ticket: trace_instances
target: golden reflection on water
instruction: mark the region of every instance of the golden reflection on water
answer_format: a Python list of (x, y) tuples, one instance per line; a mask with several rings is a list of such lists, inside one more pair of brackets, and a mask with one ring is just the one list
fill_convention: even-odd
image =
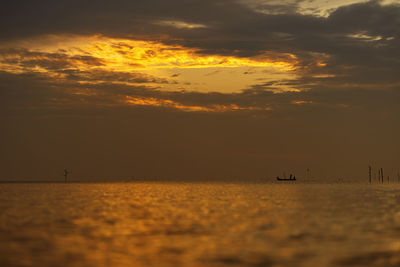
[(0, 259), (0, 266), (201, 266), (252, 265), (269, 266), (312, 266), (355, 265), (366, 262), (400, 264), (400, 248), (399, 244), (400, 228), (397, 223), (400, 201), (399, 186), (336, 185), (200, 183), (133, 183), (77, 184), (0, 184), (0, 248), (2, 252)]

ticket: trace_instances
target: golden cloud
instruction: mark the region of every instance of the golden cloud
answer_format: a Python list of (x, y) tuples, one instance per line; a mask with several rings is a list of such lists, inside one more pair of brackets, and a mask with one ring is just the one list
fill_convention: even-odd
[[(272, 58), (268, 55), (263, 55), (251, 58), (239, 58), (231, 56), (213, 55), (200, 55), (198, 50), (185, 48), (181, 46), (177, 46), (166, 45), (158, 42), (108, 38), (100, 36), (83, 37), (71, 36), (47, 36), (40, 40), (22, 41), (16, 43), (3, 45), (2, 48), (7, 47), (29, 47), (29, 51), (38, 53), (61, 54), (69, 57), (69, 61), (73, 63), (76, 68), (98, 68), (116, 71), (130, 71), (143, 69), (162, 68), (199, 68), (228, 67), (239, 67), (243, 66), (254, 67), (270, 67), (285, 71), (289, 71), (294, 70), (297, 62), (296, 57), (290, 54), (281, 56), (279, 60)], [(83, 56), (89, 56), (101, 60), (102, 64), (93, 65), (75, 59)], [(4, 62), (5, 56), (9, 59), (13, 59), (25, 60), (14, 52), (13, 54), (2, 55), (0, 59), (0, 69), (4, 69), (6, 64)], [(45, 54), (41, 54), (29, 59), (41, 60), (48, 59)], [(47, 38), (47, 43), (42, 40)]]
[(196, 106), (192, 105), (185, 105), (181, 103), (168, 99), (162, 99), (151, 97), (135, 97), (125, 96), (125, 102), (130, 105), (141, 106), (146, 106), (161, 107), (177, 109), (182, 111), (193, 112), (222, 112), (241, 111), (266, 110), (272, 110), (268, 107), (263, 108), (257, 107), (243, 107), (235, 104), (223, 105)]

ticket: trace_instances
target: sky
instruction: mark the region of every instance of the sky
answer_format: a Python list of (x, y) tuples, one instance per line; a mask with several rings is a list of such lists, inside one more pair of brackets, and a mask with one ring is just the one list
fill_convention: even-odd
[[(273, 178), (278, 175), (294, 173), (297, 178), (323, 180), (367, 181), (368, 165), (372, 165), (374, 176), (381, 166), (394, 179), (400, 167), (400, 1), (316, 0), (189, 0), (106, 1), (46, 0), (38, 1), (15, 0), (3, 1), (0, 13), (0, 170), (0, 180), (62, 180), (64, 167), (71, 171), (71, 180), (129, 179), (246, 180)], [(307, 178), (306, 169), (312, 170)]]

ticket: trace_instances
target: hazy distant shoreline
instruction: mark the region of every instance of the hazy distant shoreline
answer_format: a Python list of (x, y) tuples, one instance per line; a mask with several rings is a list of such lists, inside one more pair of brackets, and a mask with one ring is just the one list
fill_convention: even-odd
[[(213, 180), (209, 179), (149, 179), (116, 180), (108, 179), (104, 180), (100, 179), (96, 180), (73, 180), (66, 182), (62, 181), (48, 180), (0, 180), (0, 184), (38, 184), (42, 183), (49, 184), (53, 183), (56, 184), (65, 184), (88, 183), (154, 183), (233, 183), (266, 184), (323, 184), (365, 184), (369, 182), (357, 179), (339, 180), (309, 180), (287, 181), (277, 181), (273, 178), (266, 178), (264, 179), (217, 179)], [(388, 184), (398, 184), (397, 180)], [(381, 184), (376, 182), (375, 182), (371, 184)]]

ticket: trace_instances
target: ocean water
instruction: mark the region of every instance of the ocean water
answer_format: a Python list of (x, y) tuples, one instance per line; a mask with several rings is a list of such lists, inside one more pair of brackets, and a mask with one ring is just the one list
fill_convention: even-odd
[(49, 183), (25, 184), (0, 184), (0, 266), (86, 266), (296, 266), (400, 266), (400, 184), (379, 185), (355, 184), (310, 184), (288, 183), (275, 184), (249, 183), (139, 183), (87, 183), (53, 184)]

